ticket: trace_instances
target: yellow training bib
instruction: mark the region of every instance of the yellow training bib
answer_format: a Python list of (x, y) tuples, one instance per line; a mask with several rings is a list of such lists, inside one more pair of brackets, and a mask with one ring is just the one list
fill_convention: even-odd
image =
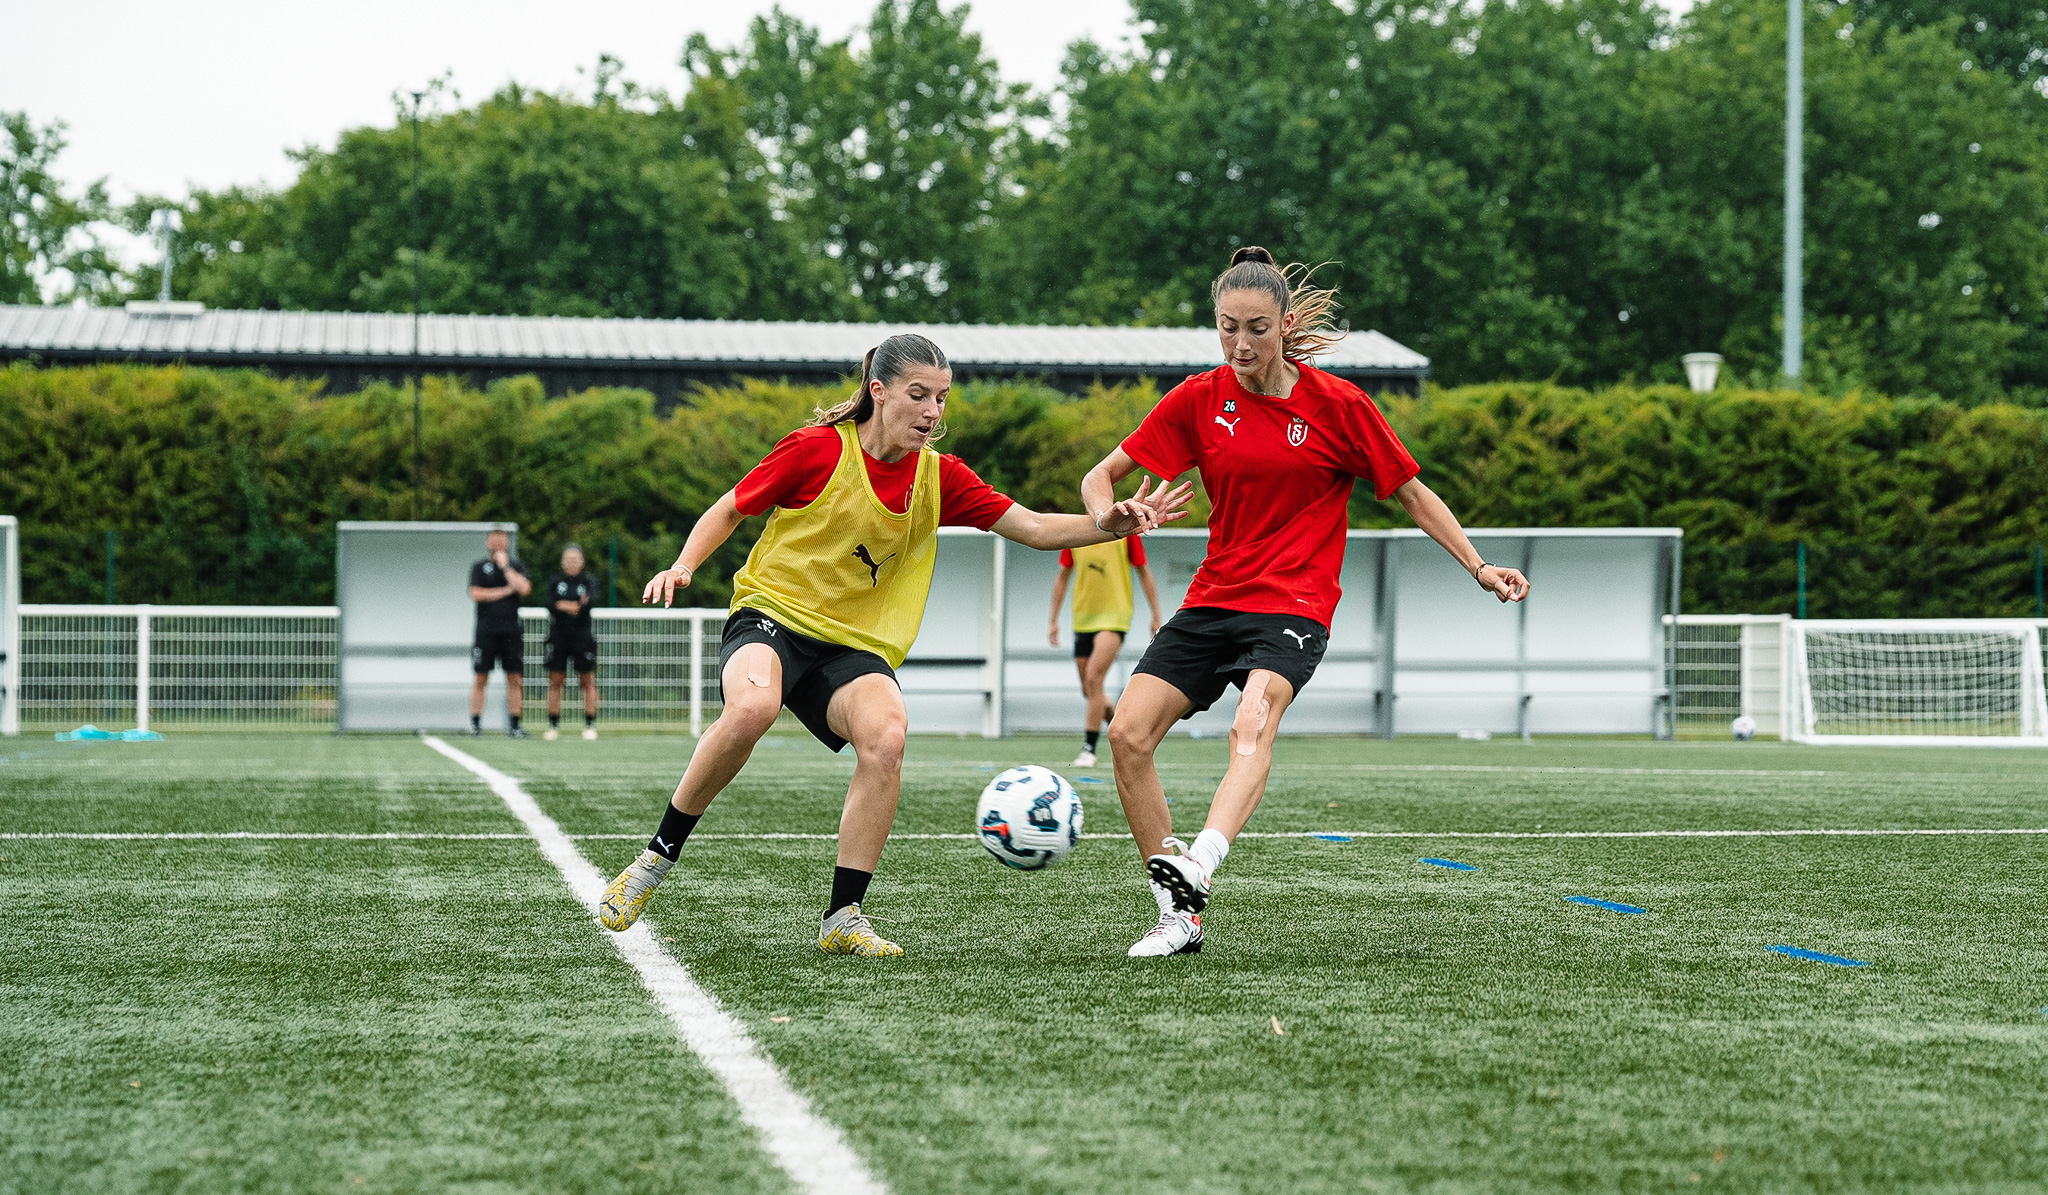
[(802, 508), (773, 510), (744, 567), (735, 576), (731, 609), (756, 608), (794, 631), (828, 642), (875, 652), (893, 668), (900, 666), (918, 632), (931, 586), (940, 513), (939, 453), (922, 448), (906, 514), (898, 514), (885, 507), (872, 488), (854, 425), (838, 424), (843, 446), (839, 464), (818, 497)]
[(1118, 539), (1106, 543), (1071, 549), (1074, 568), (1072, 626), (1076, 633), (1103, 631), (1127, 632), (1133, 616), (1133, 599), (1128, 540)]

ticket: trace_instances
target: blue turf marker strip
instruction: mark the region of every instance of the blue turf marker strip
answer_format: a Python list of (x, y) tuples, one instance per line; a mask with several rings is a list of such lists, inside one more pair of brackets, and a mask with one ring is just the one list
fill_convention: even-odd
[(1772, 945), (1766, 948), (1774, 952), (1797, 958), (1848, 967), (1863, 967), (1872, 966), (1869, 962), (1852, 959), (1788, 945)]
[(1345, 835), (1330, 833), (1313, 833), (1308, 836), (1324, 841), (1339, 843), (1344, 843), (1352, 841), (1351, 837)]
[(1460, 862), (1438, 858), (1424, 857), (1418, 861), (1428, 865), (1460, 871), (1476, 871), (1480, 870), (1479, 866)]
[(1649, 911), (1645, 908), (1583, 896), (1568, 896), (1563, 899), (1570, 902), (1595, 907), (1615, 912), (1629, 914), (1645, 914)]
[(1101, 784), (1105, 782), (1102, 779), (1094, 777), (1082, 777), (1077, 779), (1076, 783), (1091, 784)]

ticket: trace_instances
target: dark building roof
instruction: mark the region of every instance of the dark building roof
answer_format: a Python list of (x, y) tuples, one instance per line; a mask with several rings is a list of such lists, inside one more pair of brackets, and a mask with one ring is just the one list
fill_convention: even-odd
[[(962, 377), (1037, 376), (1070, 391), (1103, 380), (1150, 376), (1170, 381), (1220, 364), (1216, 334), (1211, 329), (1072, 326), (930, 325), (438, 315), (419, 315), (416, 359), (413, 316), (401, 313), (210, 311), (195, 303), (132, 302), (125, 308), (0, 306), (0, 359), (30, 359), (49, 364), (120, 361), (252, 367), (295, 376), (325, 376), (332, 390), (346, 390), (372, 378), (396, 378), (412, 370), (461, 374), (477, 382), (526, 373), (537, 374), (552, 394), (594, 385), (634, 385), (653, 390), (667, 406), (691, 383), (755, 376), (829, 382), (852, 372), (867, 349), (889, 333), (916, 330), (940, 344)], [(1315, 364), (1372, 390), (1414, 391), (1428, 374), (1429, 360), (1376, 331), (1353, 331)]]

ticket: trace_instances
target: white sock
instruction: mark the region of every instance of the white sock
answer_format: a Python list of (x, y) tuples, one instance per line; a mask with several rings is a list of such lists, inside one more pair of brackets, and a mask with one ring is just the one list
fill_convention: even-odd
[(1188, 853), (1193, 857), (1210, 873), (1214, 873), (1229, 853), (1232, 845), (1220, 832), (1206, 827), (1190, 847)]

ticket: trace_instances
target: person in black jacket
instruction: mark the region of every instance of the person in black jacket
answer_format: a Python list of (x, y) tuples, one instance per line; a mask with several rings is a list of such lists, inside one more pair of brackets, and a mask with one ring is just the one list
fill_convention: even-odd
[(598, 695), (594, 677), (596, 648), (591, 610), (596, 593), (595, 581), (585, 570), (585, 556), (580, 546), (571, 542), (562, 552), (559, 572), (547, 580), (544, 593), (552, 619), (546, 645), (548, 727), (543, 737), (551, 742), (557, 738), (567, 671), (573, 666), (579, 677), (585, 723), (583, 739), (596, 739), (595, 722), (598, 705)]
[(507, 682), (507, 705), (511, 738), (527, 738), (521, 727), (523, 671), (523, 643), (518, 611), (521, 598), (532, 591), (525, 563), (510, 555), (508, 534), (495, 528), (486, 535), (487, 556), (470, 569), (468, 595), (477, 605), (472, 660), (474, 675), (470, 698), (471, 736), (481, 735), (481, 719), (488, 676), (494, 668), (502, 666)]

